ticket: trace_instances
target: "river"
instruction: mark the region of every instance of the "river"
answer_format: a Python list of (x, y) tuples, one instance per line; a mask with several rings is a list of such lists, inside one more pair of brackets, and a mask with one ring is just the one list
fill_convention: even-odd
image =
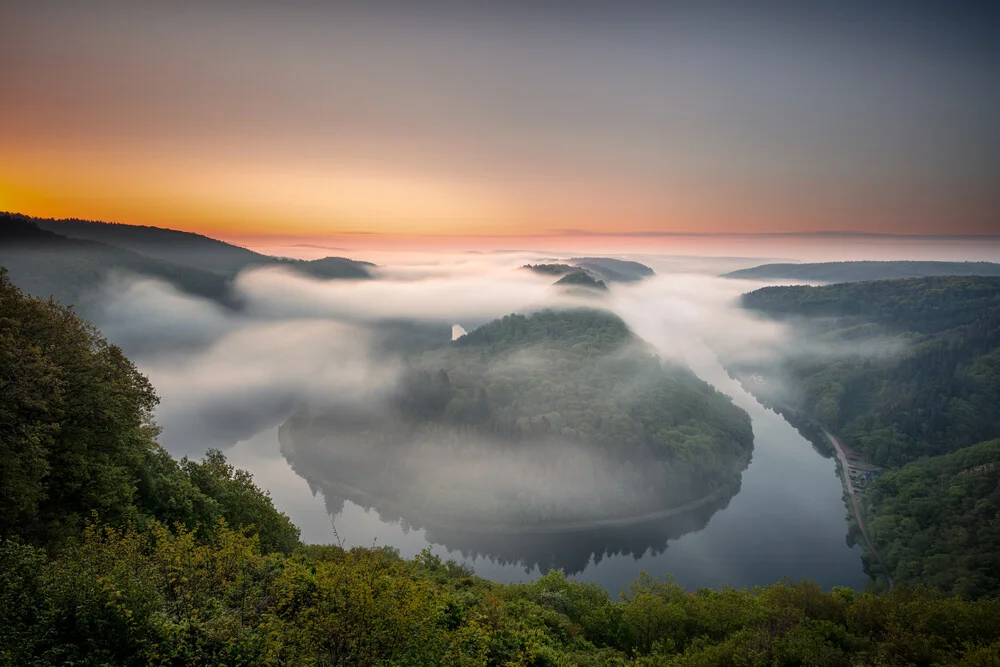
[(732, 397), (752, 418), (755, 440), (753, 457), (736, 495), (685, 516), (631, 526), (553, 535), (495, 536), (432, 533), (381, 519), (378, 514), (348, 501), (327, 500), (293, 472), (280, 453), (276, 428), (262, 431), (226, 452), (232, 463), (250, 471), (258, 484), (269, 490), (276, 505), (301, 528), (303, 541), (354, 546), (389, 545), (408, 558), (428, 547), (436, 554), (468, 565), (481, 576), (504, 583), (534, 579), (549, 567), (559, 567), (576, 580), (596, 582), (615, 594), (642, 571), (658, 577), (668, 574), (688, 589), (725, 586), (744, 587), (773, 583), (785, 577), (812, 579), (826, 588), (839, 585), (863, 589), (868, 579), (862, 571), (861, 548), (847, 546), (847, 512), (834, 459), (820, 453), (779, 415), (763, 407), (728, 376), (713, 356), (687, 361), (698, 375)]

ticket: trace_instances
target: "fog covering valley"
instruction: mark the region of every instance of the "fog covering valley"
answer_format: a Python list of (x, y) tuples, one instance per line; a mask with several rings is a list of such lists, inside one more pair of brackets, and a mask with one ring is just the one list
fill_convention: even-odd
[(767, 357), (790, 344), (785, 328), (753, 317), (738, 307), (735, 299), (757, 283), (723, 280), (703, 273), (661, 274), (638, 283), (618, 285), (600, 302), (552, 288), (552, 280), (519, 269), (531, 256), (424, 255), (411, 258), (406, 264), (377, 269), (377, 281), (316, 280), (279, 269), (253, 269), (239, 274), (233, 286), (247, 306), (236, 313), (210, 301), (183, 294), (165, 282), (119, 274), (107, 282), (88, 313), (106, 336), (137, 361), (162, 396), (156, 420), (163, 429), (160, 441), (173, 452), (197, 454), (206, 447), (225, 448), (285, 416), (298, 403), (340, 396), (364, 403), (368, 397), (387, 394), (401, 375), (401, 355), (390, 352), (396, 326), (418, 332), (416, 346), (441, 345), (450, 340), (453, 324), (470, 331), (491, 320), (512, 313), (527, 313), (547, 308), (606, 308), (620, 316), (636, 334), (653, 345), (662, 358), (682, 363), (716, 351), (738, 356)]
[[(158, 441), (173, 455), (198, 460), (210, 449), (222, 450), (232, 464), (248, 470), (302, 531), (305, 542), (366, 546), (385, 544), (410, 557), (427, 548), (497, 581), (518, 581), (555, 568), (615, 591), (644, 570), (670, 572), (685, 586), (757, 585), (788, 576), (813, 578), (825, 585), (861, 586), (865, 574), (879, 575), (856, 545), (862, 537), (845, 507), (833, 453), (815, 416), (833, 424), (843, 391), (825, 380), (835, 372), (881, 372), (922, 351), (921, 279), (949, 290), (951, 278), (921, 278), (880, 292), (866, 282), (816, 301), (812, 288), (759, 289), (857, 273), (866, 279), (894, 278), (899, 272), (989, 274), (997, 266), (989, 263), (897, 262), (789, 264), (782, 255), (756, 257), (513, 251), (382, 251), (329, 259), (329, 247), (287, 246), (257, 252), (182, 232), (97, 223), (45, 221), (7, 214), (0, 251), (13, 279), (39, 295), (54, 289), (127, 353), (158, 391)], [(837, 427), (880, 462), (894, 456), (890, 440), (871, 440), (864, 426), (843, 422)], [(948, 317), (963, 323), (986, 304), (960, 296)], [(877, 304), (861, 314), (852, 303), (882, 298), (895, 320), (880, 320)], [(990, 296), (991, 278), (971, 278), (966, 294)], [(898, 323), (918, 328), (901, 335)]]
[[(209, 448), (219, 448), (252, 471), (264, 487), (274, 478), (272, 492), (280, 509), (297, 505), (305, 518), (304, 538), (327, 542), (343, 539), (362, 545), (384, 540), (411, 554), (428, 544), (494, 578), (511, 581), (553, 566), (578, 574), (604, 561), (606, 573), (591, 575), (612, 589), (635, 574), (637, 565), (622, 567), (621, 555), (647, 565), (642, 556), (662, 554), (682, 535), (700, 531), (741, 492), (741, 473), (755, 456), (753, 449), (737, 450), (719, 469), (732, 470), (706, 484), (675, 474), (667, 485), (637, 458), (624, 464), (614, 451), (554, 437), (536, 443), (529, 438), (515, 447), (471, 430), (449, 444), (430, 428), (408, 429), (405, 444), (383, 453), (344, 431), (344, 421), (304, 438), (289, 438), (292, 416), (335, 412), (356, 423), (385, 424), (385, 412), (421, 355), (441, 354), (451, 339), (506, 315), (582, 309), (605, 309), (623, 322), (662, 362), (667, 374), (702, 379), (741, 399), (734, 411), (750, 410), (760, 431), (759, 405), (726, 376), (720, 363), (760, 365), (794, 354), (835, 356), (856, 353), (857, 347), (794, 337), (793, 329), (740, 308), (739, 296), (763, 283), (718, 277), (734, 267), (756, 265), (754, 258), (635, 256), (656, 274), (631, 282), (610, 282), (610, 289), (598, 295), (553, 286), (554, 278), (521, 267), (574, 257), (532, 252), (443, 253), (386, 253), (371, 270), (374, 280), (322, 280), (279, 266), (251, 267), (238, 272), (230, 287), (243, 307), (236, 309), (182, 292), (168, 282), (115, 270), (85, 302), (85, 311), (110, 340), (121, 345), (155, 386), (162, 400), (156, 412), (161, 444), (177, 456), (199, 457)], [(816, 506), (829, 517), (830, 540), (842, 543), (848, 527), (839, 520), (834, 467), (800, 439), (798, 447), (821, 464), (833, 502)], [(517, 375), (520, 368), (544, 374), (544, 360), (525, 350), (489, 358), (488, 375)], [(778, 571), (818, 573), (817, 567), (802, 567), (794, 549), (777, 555), (769, 569), (749, 558), (744, 581), (752, 583)], [(697, 585), (718, 583), (733, 572), (705, 573), (704, 547), (697, 547), (687, 579)], [(859, 557), (846, 550), (830, 582), (859, 582)], [(285, 434), (282, 453), (305, 483), (277, 473), (280, 426)], [(774, 465), (757, 465), (771, 490)], [(373, 508), (385, 522), (365, 518), (364, 507)], [(897, 343), (887, 341), (871, 351), (881, 355)], [(741, 531), (721, 524), (727, 540)], [(780, 459), (791, 467), (796, 457), (785, 453)], [(674, 555), (683, 556), (683, 544), (673, 544)], [(746, 510), (756, 519), (759, 503)]]

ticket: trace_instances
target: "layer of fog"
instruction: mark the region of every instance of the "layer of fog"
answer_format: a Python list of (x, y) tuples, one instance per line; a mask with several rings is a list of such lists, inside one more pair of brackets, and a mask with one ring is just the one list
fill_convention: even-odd
[(619, 314), (635, 332), (653, 344), (662, 356), (688, 363), (714, 355), (743, 361), (775, 359), (790, 352), (836, 354), (842, 351), (807, 340), (796, 340), (790, 328), (755, 316), (738, 307), (739, 295), (761, 284), (716, 278), (712, 261), (694, 257), (682, 272), (678, 258), (641, 258), (658, 270), (674, 269), (637, 283), (614, 285), (602, 299), (577, 298), (552, 287), (552, 278), (517, 268), (524, 263), (541, 260), (542, 254), (519, 253), (473, 254), (409, 254), (406, 263), (380, 267), (376, 281), (321, 281), (279, 269), (256, 269), (239, 275), (234, 286), (248, 306), (241, 312), (228, 311), (208, 301), (188, 296), (159, 281), (117, 275), (105, 285), (95, 321), (109, 339), (120, 344), (152, 381), (162, 400), (156, 416), (164, 446), (176, 454), (200, 455), (209, 447), (225, 448), (287, 418), (296, 407), (306, 401), (339, 399), (359, 401), (388, 392), (398, 376), (401, 359), (380, 349), (381, 323), (390, 318), (442, 324), (446, 333), (443, 342), (492, 318), (549, 307), (604, 306)]
[[(646, 518), (664, 509), (662, 470), (655, 476), (649, 469), (615, 460), (597, 449), (566, 441), (519, 441), (514, 447), (508, 442), (467, 434), (457, 439), (442, 438), (432, 433), (419, 434), (383, 449), (335, 432), (321, 437), (282, 438), (283, 449), (295, 469), (312, 484), (336, 496), (374, 505), (382, 513), (407, 520), (408, 524), (480, 532), (568, 529), (584, 525), (625, 523)], [(689, 481), (674, 475), (674, 495), (693, 500)]]

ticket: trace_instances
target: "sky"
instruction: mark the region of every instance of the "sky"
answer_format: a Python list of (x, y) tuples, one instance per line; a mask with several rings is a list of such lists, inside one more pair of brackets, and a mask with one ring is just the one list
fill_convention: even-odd
[(726, 3), (514, 1), (501, 3), (269, 2), (0, 2), (0, 209), (45, 217), (72, 217), (171, 227), (249, 243), (412, 244), (431, 241), (460, 246), (520, 247), (628, 245), (637, 249), (660, 248), (669, 239), (721, 235), (871, 232), (894, 235), (1000, 235), (1000, 11), (989, 3), (869, 2)]

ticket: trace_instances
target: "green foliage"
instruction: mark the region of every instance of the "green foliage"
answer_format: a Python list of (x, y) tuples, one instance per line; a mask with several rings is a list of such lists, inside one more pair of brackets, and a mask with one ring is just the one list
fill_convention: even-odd
[(898, 583), (920, 583), (967, 597), (1000, 594), (1000, 530), (997, 519), (1000, 508), (998, 459), (1000, 424), (1000, 277), (943, 277), (808, 287), (766, 288), (743, 296), (744, 305), (793, 323), (804, 341), (835, 346), (836, 354), (791, 356), (776, 368), (763, 370), (779, 384), (786, 377), (792, 390), (778, 401), (797, 419), (803, 415), (837, 432), (847, 444), (880, 466), (901, 467), (878, 478), (865, 491), (863, 504), (873, 543)]
[(159, 665), (214, 664), (245, 665), (798, 665), (995, 664), (1000, 646), (1000, 606), (996, 600), (969, 602), (917, 589), (863, 595), (841, 589), (826, 593), (814, 584), (786, 582), (749, 591), (729, 589), (688, 592), (671, 582), (642, 575), (616, 601), (592, 584), (576, 583), (553, 571), (533, 583), (501, 585), (485, 581), (426, 552), (409, 561), (385, 549), (316, 548), (290, 555), (262, 553), (255, 537), (220, 524), (209, 540), (151, 523), (143, 533), (88, 526), (79, 544), (55, 560), (12, 540), (0, 545), (0, 606), (6, 622), (0, 627), (0, 664)]
[(57, 304), (23, 296), (0, 270), (0, 480), (0, 536), (20, 534), (39, 544), (53, 543), (76, 534), (91, 511), (97, 511), (109, 520), (125, 520), (135, 497), (134, 472), (154, 445), (155, 430), (150, 420), (157, 399), (150, 384), (116, 346), (109, 344), (91, 325)]
[(448, 349), (427, 353), (413, 365), (444, 370), (451, 386), (451, 398), (444, 407), (443, 419), (513, 439), (563, 437), (597, 444), (620, 460), (656, 458), (688, 462), (714, 448), (722, 458), (738, 456), (750, 448), (752, 440), (747, 414), (684, 367), (663, 362), (617, 317), (599, 309), (570, 311), (545, 311), (528, 316), (510, 315), (476, 329), (454, 343)]
[(964, 597), (993, 596), (1000, 594), (1000, 439), (965, 448), (954, 453), (907, 465), (879, 477), (867, 491), (866, 501), (869, 530), (879, 552), (887, 562), (898, 583), (923, 583)]
[(844, 284), (821, 287), (782, 287), (761, 289), (743, 296), (743, 306), (792, 322), (798, 329), (798, 338), (818, 346), (835, 346), (836, 353), (828, 355), (810, 353), (787, 358), (780, 369), (768, 369), (778, 378), (789, 378), (792, 407), (816, 418), (879, 465), (899, 465), (926, 456), (950, 452), (1000, 435), (1000, 351), (1000, 278), (946, 277)]
[[(252, 528), (257, 534), (264, 552), (278, 551), (288, 554), (299, 545), (299, 531), (285, 514), (275, 511), (270, 495), (256, 486), (250, 474), (227, 463), (223, 454), (217, 450), (209, 450), (203, 462), (182, 460), (182, 467), (193, 486), (217, 504), (220, 514), (230, 525), (240, 528)], [(212, 525), (202, 521), (202, 525)]]
[(250, 475), (229, 466), (220, 452), (210, 452), (204, 464), (185, 460), (180, 466), (155, 441), (157, 430), (151, 418), (157, 399), (152, 387), (117, 347), (109, 344), (90, 324), (57, 303), (24, 296), (0, 270), (0, 538), (16, 536), (34, 545), (58, 548), (79, 534), (85, 520), (95, 511), (108, 525), (121, 526), (131, 522), (141, 525), (153, 519), (193, 529), (201, 524), (208, 531), (223, 517), (236, 528), (255, 527), (266, 549), (289, 552), (298, 545), (298, 531), (284, 515), (276, 511), (267, 494), (253, 485)]

